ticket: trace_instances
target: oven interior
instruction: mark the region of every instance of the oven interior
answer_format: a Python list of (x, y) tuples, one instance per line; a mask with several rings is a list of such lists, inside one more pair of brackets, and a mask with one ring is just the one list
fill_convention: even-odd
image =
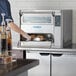
[[(54, 43), (54, 38), (53, 34), (49, 33), (49, 34), (37, 33), (29, 33), (30, 37), (31, 35), (31, 40), (29, 41), (52, 41), (50, 42)], [(20, 37), (20, 41), (27, 41), (27, 39), (21, 36)]]

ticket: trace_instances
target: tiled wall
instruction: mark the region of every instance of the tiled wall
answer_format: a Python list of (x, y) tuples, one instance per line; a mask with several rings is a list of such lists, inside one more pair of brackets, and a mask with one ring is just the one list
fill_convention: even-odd
[[(75, 34), (76, 30), (76, 0), (9, 0), (11, 4), (12, 10), (12, 15), (14, 19), (15, 23), (19, 25), (19, 14), (18, 14), (20, 9), (73, 9), (73, 43), (76, 43), (76, 32)], [(15, 44), (16, 46), (16, 44), (19, 39), (17, 41), (15, 37), (17, 35), (19, 38), (19, 34), (18, 34), (14, 32), (13, 33), (13, 41)]]

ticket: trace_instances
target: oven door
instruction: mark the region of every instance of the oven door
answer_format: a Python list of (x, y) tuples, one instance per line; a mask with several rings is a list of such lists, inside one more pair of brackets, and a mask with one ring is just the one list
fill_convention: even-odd
[(22, 14), (20, 18), (20, 24), (21, 22), (20, 26), (21, 24), (21, 29), (28, 33), (53, 33), (54, 25), (55, 20), (54, 17), (54, 12), (50, 11), (29, 11), (31, 12), (24, 11), (26, 12), (22, 12)]

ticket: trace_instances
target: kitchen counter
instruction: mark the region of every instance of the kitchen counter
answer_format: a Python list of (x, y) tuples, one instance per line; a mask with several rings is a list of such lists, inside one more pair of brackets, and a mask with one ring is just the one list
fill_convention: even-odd
[(50, 66), (50, 76), (52, 76), (52, 67), (53, 69), (52, 64), (52, 60), (53, 60), (52, 56), (60, 56), (64, 54), (67, 54), (69, 56), (68, 54), (70, 54), (70, 57), (72, 53), (72, 55), (76, 55), (76, 44), (73, 44), (72, 46), (65, 48), (32, 48), (18, 47), (13, 47), (14, 52), (15, 50), (18, 51), (24, 51), (22, 52), (26, 51), (26, 53), (42, 53), (44, 55), (48, 55), (49, 53), (50, 57), (50, 64), (49, 62)]
[(17, 59), (17, 61), (7, 64), (0, 64), (0, 76), (15, 76), (19, 75), (19, 74), (24, 72), (38, 65), (39, 64), (39, 60), (33, 59)]
[(22, 50), (20, 51), (27, 50), (25, 51), (31, 53), (32, 52), (45, 53), (58, 54), (76, 54), (76, 44), (73, 44), (72, 46), (65, 48), (31, 48), (19, 47), (13, 47), (13, 50)]

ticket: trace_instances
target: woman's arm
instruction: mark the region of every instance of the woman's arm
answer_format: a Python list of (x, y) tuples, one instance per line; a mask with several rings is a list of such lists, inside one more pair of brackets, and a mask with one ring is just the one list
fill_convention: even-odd
[(10, 22), (9, 25), (10, 28), (15, 31), (19, 33), (25, 38), (28, 40), (32, 39), (31, 38), (27, 33), (22, 30), (20, 30), (22, 29), (18, 27), (14, 22)]

